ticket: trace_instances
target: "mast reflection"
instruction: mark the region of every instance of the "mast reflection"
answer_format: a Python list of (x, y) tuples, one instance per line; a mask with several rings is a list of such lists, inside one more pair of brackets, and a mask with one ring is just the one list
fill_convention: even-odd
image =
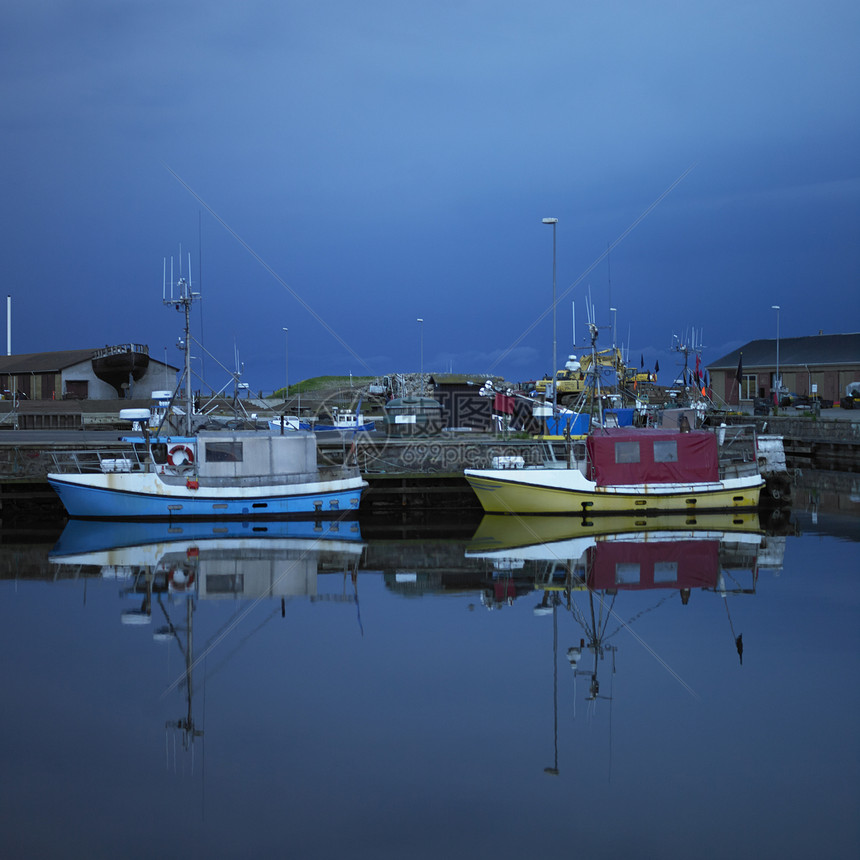
[[(280, 599), (279, 615), (284, 618), (287, 599), (333, 600), (354, 603), (358, 612), (357, 569), (364, 547), (357, 521), (330, 519), (311, 521), (195, 522), (188, 523), (69, 521), (49, 556), (51, 564), (79, 569), (98, 568), (102, 577), (122, 582), (121, 594), (140, 603), (121, 612), (122, 624), (136, 626), (152, 624), (154, 617), (162, 622), (152, 635), (155, 642), (175, 643), (183, 657), (183, 674), (167, 689), (184, 688), (185, 704), (183, 716), (165, 723), (166, 734), (172, 732), (193, 759), (195, 740), (203, 736), (203, 728), (196, 722), (192, 708), (195, 693), (193, 673), (201, 658), (194, 655), (194, 617), (200, 601), (239, 601), (251, 603), (228, 627), (228, 633), (259, 601)], [(319, 594), (316, 582), (320, 573), (342, 573), (344, 585), (341, 595)], [(225, 637), (223, 628), (203, 649), (204, 656)]]
[[(756, 513), (691, 516), (621, 517), (599, 518), (484, 516), (465, 555), (491, 564), (492, 587), (485, 590), (484, 605), (496, 609), (513, 602), (515, 597), (533, 589), (541, 597), (534, 610), (536, 616), (553, 616), (553, 701), (555, 760), (546, 773), (558, 774), (558, 611), (569, 614), (581, 631), (579, 642), (566, 648), (566, 657), (575, 679), (585, 677), (589, 683), (586, 698), (592, 713), (597, 699), (612, 700), (612, 691), (601, 692), (601, 666), (609, 664), (610, 679), (615, 675), (618, 646), (611, 641), (622, 629), (630, 633), (695, 697), (694, 691), (638, 636), (633, 627), (638, 617), (677, 597), (685, 607), (696, 592), (718, 595), (725, 603), (734, 647), (742, 665), (743, 637), (733, 629), (728, 597), (754, 594), (761, 570), (781, 570), (786, 537), (766, 535)], [(658, 602), (629, 619), (621, 618), (616, 604), (631, 592), (653, 592)]]

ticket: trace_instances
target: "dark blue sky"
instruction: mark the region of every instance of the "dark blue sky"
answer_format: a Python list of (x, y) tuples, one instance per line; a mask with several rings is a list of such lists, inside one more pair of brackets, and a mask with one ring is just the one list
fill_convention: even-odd
[[(674, 372), (671, 337), (699, 329), (707, 363), (752, 338), (775, 337), (777, 303), (782, 337), (860, 329), (860, 53), (860, 9), (855, 2), (552, 2), (295, 2), (16, 0), (0, 11), (3, 272), (13, 304), (13, 353), (74, 348), (136, 340), (176, 364), (180, 317), (161, 305), (162, 259), (182, 247), (192, 254), (194, 280), (203, 293), (202, 328), (207, 348), (229, 366), (237, 348), (251, 388), (271, 389), (283, 383), (287, 326), (290, 376), (418, 370), (422, 317), (424, 368), (534, 378), (549, 370), (552, 352), (551, 313), (530, 330), (552, 302), (552, 232), (540, 219), (557, 216), (558, 355), (571, 349), (571, 299), (576, 301), (577, 339), (584, 347), (588, 288), (608, 347), (614, 306), (618, 340), (629, 345), (632, 362), (660, 360), (662, 382)], [(693, 164), (692, 171), (585, 278), (579, 277)], [(171, 169), (220, 217), (220, 222), (170, 173)], [(207, 361), (206, 375), (216, 388), (225, 381)]]

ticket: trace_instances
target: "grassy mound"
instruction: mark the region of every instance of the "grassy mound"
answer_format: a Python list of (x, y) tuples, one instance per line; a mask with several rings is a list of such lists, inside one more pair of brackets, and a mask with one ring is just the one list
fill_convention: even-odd
[[(359, 388), (374, 381), (375, 377), (369, 376), (318, 376), (289, 385), (289, 397), (300, 394), (336, 391), (352, 387)], [(273, 397), (284, 398), (284, 387), (273, 392)]]

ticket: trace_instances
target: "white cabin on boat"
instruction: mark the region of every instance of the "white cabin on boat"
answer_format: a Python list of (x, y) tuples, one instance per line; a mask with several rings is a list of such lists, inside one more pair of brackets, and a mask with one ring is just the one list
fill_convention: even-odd
[(174, 470), (193, 471), (202, 485), (213, 482), (240, 486), (242, 482), (256, 483), (271, 483), (273, 478), (288, 478), (290, 482), (313, 481), (317, 476), (317, 447), (315, 438), (309, 433), (293, 433), (284, 436), (250, 431), (220, 432), (198, 432), (195, 443), (177, 439), (174, 443), (162, 444), (156, 462), (161, 461), (159, 471), (165, 473)]

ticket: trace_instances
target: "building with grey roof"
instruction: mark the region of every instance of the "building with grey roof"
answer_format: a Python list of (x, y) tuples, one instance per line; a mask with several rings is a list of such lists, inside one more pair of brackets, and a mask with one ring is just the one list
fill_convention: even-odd
[(772, 398), (775, 392), (777, 373), (777, 343), (779, 372), (782, 382), (782, 390), (802, 395), (815, 395), (824, 403), (838, 403), (845, 394), (848, 383), (860, 381), (860, 333), (850, 333), (787, 338), (754, 340), (707, 365), (712, 390), (729, 404), (734, 405), (757, 398)]
[(37, 400), (88, 400), (149, 399), (154, 390), (174, 389), (178, 368), (149, 357), (148, 346), (137, 344), (121, 344), (96, 348), (0, 356), (0, 390), (4, 399)]

